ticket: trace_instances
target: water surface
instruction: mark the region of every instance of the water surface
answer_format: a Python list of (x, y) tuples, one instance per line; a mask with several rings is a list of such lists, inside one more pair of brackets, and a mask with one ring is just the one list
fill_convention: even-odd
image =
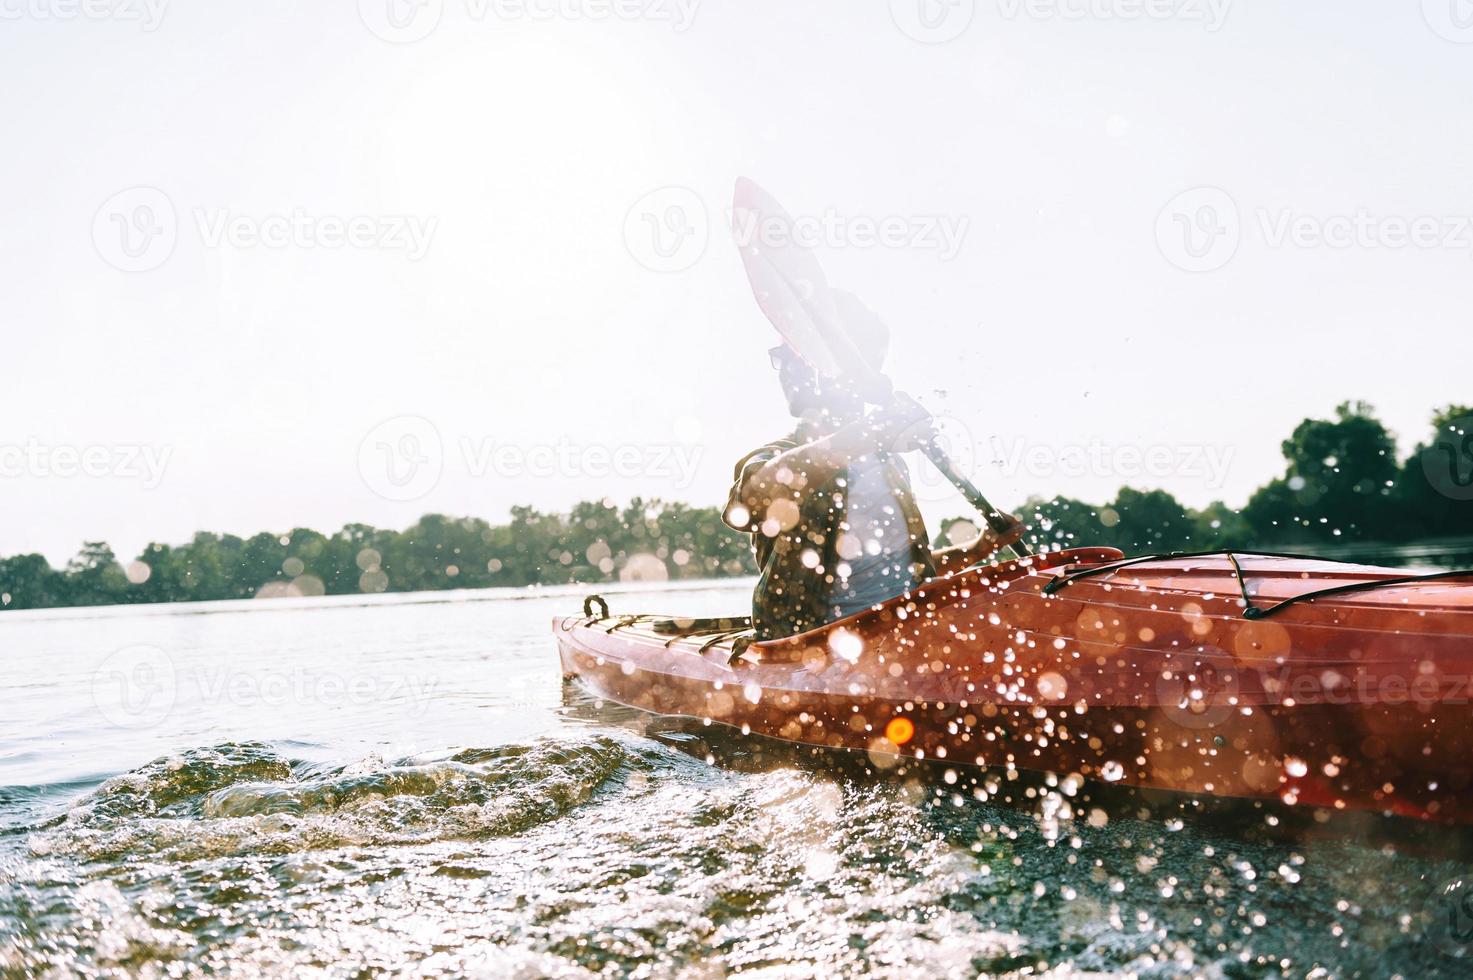
[[(1263, 813), (1208, 819), (1127, 802), (1101, 809), (1067, 781), (1014, 792), (1016, 806), (976, 800), (944, 772), (873, 779), (836, 759), (792, 753), (696, 723), (670, 724), (588, 698), (560, 680), (549, 620), (577, 608), (579, 591), (461, 593), (0, 614), (0, 973), (7, 975), (240, 975), (781, 976), (1467, 976), (1473, 901), (1444, 891), (1463, 873), (1461, 836), (1427, 840), (1396, 828), (1331, 827), (1304, 839), (1266, 835)], [(611, 595), (614, 611), (726, 614), (745, 606), (747, 584), (726, 583)]]

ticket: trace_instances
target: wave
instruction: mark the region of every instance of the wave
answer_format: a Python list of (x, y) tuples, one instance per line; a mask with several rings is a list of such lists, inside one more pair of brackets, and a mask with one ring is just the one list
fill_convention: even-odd
[(557, 818), (592, 798), (607, 784), (668, 767), (695, 764), (668, 749), (603, 735), (577, 739), (556, 739), (398, 760), (372, 757), (344, 765), (315, 765), (290, 760), (265, 743), (225, 743), (163, 758), (109, 780), (29, 836), (28, 848), (37, 857), (69, 857), (89, 861), (154, 860), (178, 862), (248, 854), (278, 854), (351, 845), (387, 846), (514, 835)]

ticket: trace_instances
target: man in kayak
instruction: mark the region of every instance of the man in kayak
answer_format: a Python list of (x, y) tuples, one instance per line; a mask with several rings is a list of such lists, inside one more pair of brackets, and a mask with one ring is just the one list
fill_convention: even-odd
[[(751, 452), (738, 463), (724, 520), (732, 529), (751, 534), (760, 574), (753, 596), (753, 623), (758, 640), (793, 635), (882, 603), (930, 578), (958, 571), (986, 559), (1007, 541), (988, 530), (972, 543), (934, 552), (911, 488), (905, 463), (897, 454), (920, 448), (933, 434), (931, 415), (914, 400), (901, 394), (888, 406), (867, 416), (862, 396), (822, 376), (785, 345), (770, 351), (792, 415), (799, 421), (794, 433)], [(854, 339), (860, 352), (878, 371), (889, 338), (879, 333)]]

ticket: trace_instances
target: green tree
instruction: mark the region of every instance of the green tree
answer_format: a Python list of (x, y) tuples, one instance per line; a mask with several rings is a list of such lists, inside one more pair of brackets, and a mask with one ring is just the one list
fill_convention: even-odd
[(1473, 534), (1473, 408), (1462, 405), (1451, 405), (1433, 413), (1431, 438), (1426, 442), (1417, 444), (1398, 475), (1394, 497), (1400, 517), (1409, 531), (1418, 536), (1444, 536)]
[(69, 563), (64, 571), (65, 583), (63, 591), (70, 605), (93, 605), (117, 603), (125, 600), (127, 581), (111, 548), (105, 542), (86, 542), (80, 552)]
[(1102, 524), (1109, 528), (1108, 542), (1129, 554), (1144, 554), (1179, 551), (1205, 550), (1205, 543), (1197, 538), (1200, 527), (1198, 516), (1190, 511), (1168, 492), (1160, 490), (1142, 491), (1127, 487), (1120, 489), (1115, 500), (1101, 511)]
[(1365, 539), (1406, 534), (1406, 523), (1396, 521), (1392, 495), (1398, 476), (1395, 441), (1366, 402), (1346, 402), (1337, 407), (1335, 419), (1306, 419), (1281, 446), (1288, 464), (1285, 475), (1254, 493), (1242, 515), (1262, 539), (1286, 543)]
[(66, 584), (61, 575), (52, 568), (42, 555), (31, 554), (0, 560), (0, 609), (37, 609), (66, 604), (67, 597)]
[(1101, 545), (1108, 545), (1113, 534), (1104, 522), (1112, 519), (1107, 516), (1102, 519), (1101, 508), (1076, 499), (1061, 496), (1050, 499), (1030, 498), (1016, 515), (1030, 527), (1029, 541), (1039, 548), (1063, 549)]

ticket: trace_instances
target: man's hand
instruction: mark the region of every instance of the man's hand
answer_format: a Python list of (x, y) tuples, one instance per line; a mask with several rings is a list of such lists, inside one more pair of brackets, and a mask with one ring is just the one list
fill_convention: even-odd
[(881, 449), (889, 452), (902, 453), (921, 449), (936, 438), (933, 415), (909, 395), (897, 392), (891, 403), (871, 416), (875, 444)]
[(1008, 526), (1000, 535), (989, 525), (984, 527), (976, 539), (969, 542), (931, 553), (939, 574), (943, 575), (955, 573), (972, 566), (985, 562), (1001, 549), (1022, 538), (1026, 531), (1026, 526), (1015, 516), (1005, 513), (1001, 516)]

